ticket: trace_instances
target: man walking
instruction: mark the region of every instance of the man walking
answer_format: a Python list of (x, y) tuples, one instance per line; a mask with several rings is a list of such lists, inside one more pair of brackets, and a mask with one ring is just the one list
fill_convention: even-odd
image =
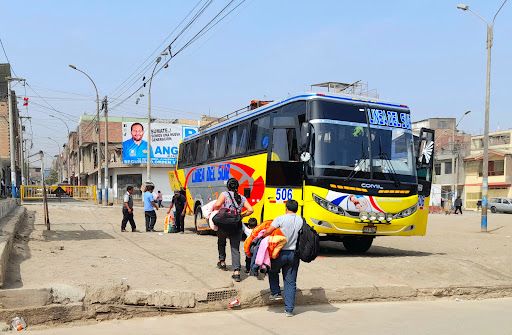
[(168, 210), (167, 214), (171, 214), (170, 213), (172, 209), (174, 205), (175, 206), (176, 210), (175, 220), (177, 232), (178, 232), (184, 233), (184, 220), (186, 209), (186, 197), (181, 194), (179, 190), (175, 190), (174, 193), (169, 210)]
[(123, 201), (124, 201), (122, 210), (123, 216), (122, 224), (121, 227), (121, 231), (123, 232), (127, 232), (126, 228), (127, 222), (130, 222), (132, 232), (139, 232), (136, 228), (133, 215), (133, 201), (132, 197), (133, 191), (133, 186), (128, 186), (127, 188), (127, 192), (125, 193)]
[(286, 214), (276, 217), (269, 227), (265, 231), (263, 238), (271, 234), (275, 229), (280, 228), (287, 240), (277, 258), (271, 260), (271, 269), (269, 273), (269, 281), (271, 293), (270, 300), (275, 301), (283, 300), (279, 282), (279, 272), (281, 269), (283, 274), (284, 288), (285, 312), (286, 317), (292, 317), (295, 303), (296, 283), (298, 268), (299, 264), (299, 260), (295, 255), (296, 246), (299, 232), (303, 224), (303, 219), (296, 213), (298, 209), (298, 203), (294, 200), (288, 200), (286, 203)]
[(158, 210), (158, 206), (155, 204), (153, 195), (154, 185), (148, 184), (146, 186), (143, 198), (144, 200), (145, 217), (146, 227), (146, 232), (155, 232), (154, 228), (157, 218), (156, 214), (155, 209)]
[(459, 195), (454, 202), (455, 210), (454, 214), (458, 214), (457, 213), (458, 210), (462, 216), (462, 201)]

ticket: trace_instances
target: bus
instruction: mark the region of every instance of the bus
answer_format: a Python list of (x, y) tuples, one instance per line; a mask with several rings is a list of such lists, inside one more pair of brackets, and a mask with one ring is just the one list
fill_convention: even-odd
[(351, 254), (367, 252), (376, 236), (390, 236), (425, 235), (433, 167), (434, 131), (422, 128), (419, 136), (412, 135), (410, 109), (403, 105), (352, 95), (310, 92), (296, 95), (277, 102), (253, 103), (244, 110), (228, 115), (220, 123), (201, 128), (199, 132), (181, 141), (175, 177), (186, 192), (188, 210), (193, 213), (196, 232), (200, 234), (210, 229), (208, 222), (202, 218), (201, 206), (217, 198), (226, 188), (226, 181), (233, 176), (239, 181), (239, 193), (246, 197), (254, 209), (252, 216), (260, 222), (285, 214), (285, 201), (293, 199), (299, 202), (299, 214), (320, 234), (321, 239), (340, 241)]

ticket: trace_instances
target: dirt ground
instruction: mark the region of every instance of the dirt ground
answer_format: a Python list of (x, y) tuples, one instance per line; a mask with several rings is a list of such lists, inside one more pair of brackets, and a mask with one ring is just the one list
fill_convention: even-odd
[[(121, 233), (121, 207), (104, 207), (81, 203), (56, 203), (49, 206), (52, 231), (46, 231), (42, 218), (42, 206), (38, 204), (27, 204), (28, 216), (27, 222), (18, 235), (8, 268), (5, 288), (26, 288), (49, 287), (55, 284), (75, 285), (126, 282), (133, 289), (153, 291), (158, 290), (207, 290), (230, 287), (251, 290), (268, 290), (268, 281), (244, 276), (241, 283), (233, 283), (230, 272), (222, 272), (216, 268), (217, 258), (216, 236), (210, 235), (196, 235), (193, 231), (192, 217), (187, 217), (185, 234), (146, 233)], [(350, 286), (358, 287), (390, 285), (407, 285), (413, 288), (432, 288), (452, 286), (489, 286), (512, 285), (512, 215), (502, 214), (489, 214), (489, 233), (480, 233), (480, 213), (466, 212), (462, 216), (435, 214), (430, 216), (427, 235), (420, 237), (378, 237), (367, 254), (360, 256), (349, 255), (339, 242), (322, 242), (321, 256), (311, 264), (301, 263), (298, 278), (298, 288), (335, 288)], [(135, 220), (139, 229), (144, 230), (143, 208), (136, 208)], [(156, 229), (162, 231), (165, 211), (159, 210)], [(228, 246), (228, 268), (231, 263)]]

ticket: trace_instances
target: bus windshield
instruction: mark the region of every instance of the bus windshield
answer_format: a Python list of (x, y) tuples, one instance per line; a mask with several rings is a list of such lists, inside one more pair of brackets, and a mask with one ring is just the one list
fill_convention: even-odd
[(367, 123), (327, 119), (315, 119), (310, 121), (312, 129), (311, 153), (313, 157), (309, 163), (308, 172), (315, 176), (324, 176), (358, 178), (384, 180), (417, 183), (416, 176), (412, 132), (407, 129), (394, 128), (385, 126), (371, 125), (369, 130)]

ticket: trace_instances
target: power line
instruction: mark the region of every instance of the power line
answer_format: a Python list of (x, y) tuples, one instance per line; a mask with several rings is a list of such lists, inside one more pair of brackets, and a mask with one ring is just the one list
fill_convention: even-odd
[(1, 38), (0, 39), (0, 44), (2, 48), (7, 61), (9, 63), (11, 71), (12, 71), (16, 78), (17, 77), (18, 77), (14, 70), (10, 61), (8, 57), (5, 49)]
[[(151, 59), (154, 54), (159, 51), (162, 45), (167, 41), (183, 22), (184, 22), (203, 0), (199, 0), (198, 2), (193, 8), (184, 18), (174, 29), (164, 40), (147, 58), (133, 73), (118, 86), (108, 95), (111, 96), (115, 96), (115, 92), (123, 85), (132, 78), (137, 71), (147, 63), (149, 59)], [(151, 64), (150, 62), (146, 67), (142, 72), (143, 72), (147, 71), (147, 69)], [(134, 78), (138, 78), (140, 74), (140, 71), (138, 76), (137, 74)]]
[[(231, 0), (226, 6), (195, 35), (182, 47), (173, 55), (171, 52), (170, 59), (165, 62), (157, 71), (138, 88), (132, 93), (120, 102), (113, 106), (112, 110), (124, 103), (127, 100), (137, 93), (140, 89), (144, 87), (147, 82), (148, 82), (164, 68), (167, 67), (169, 62), (176, 56), (197, 40), (201, 36), (205, 33), (201, 34), (205, 29), (210, 29), (216, 24), (225, 18), (227, 15), (223, 16), (219, 21), (212, 26), (212, 22), (213, 22), (236, 0)], [(245, 2), (245, 0), (241, 0), (243, 1), (241, 3)], [(229, 15), (232, 11), (227, 14)]]

